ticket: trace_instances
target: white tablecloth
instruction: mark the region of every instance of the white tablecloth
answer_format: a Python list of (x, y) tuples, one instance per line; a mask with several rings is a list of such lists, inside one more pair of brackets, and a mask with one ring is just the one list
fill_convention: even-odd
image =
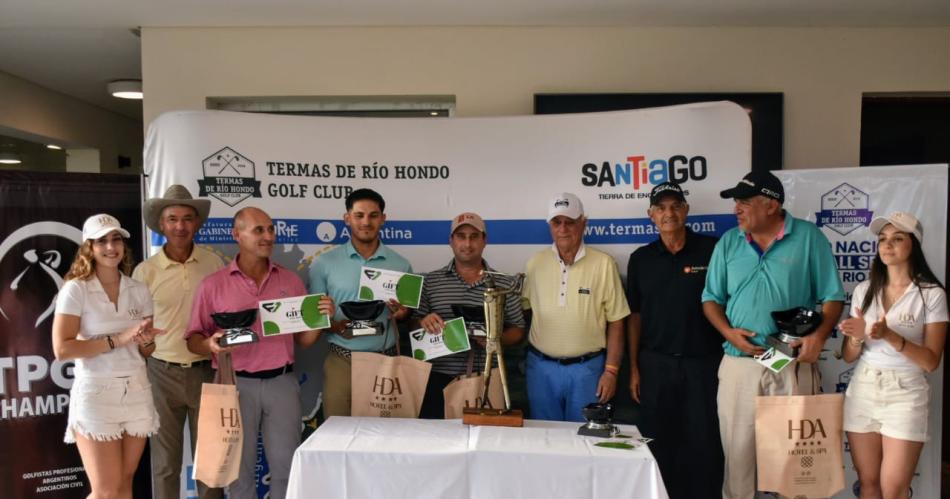
[[(655, 459), (645, 445), (633, 450), (603, 448), (593, 445), (603, 439), (577, 436), (578, 423), (525, 421), (525, 428), (515, 428), (463, 425), (460, 420), (431, 420), (331, 417), (295, 451), (287, 499), (332, 498), (436, 498), (605, 498), (668, 499)], [(622, 426), (623, 433), (638, 436), (635, 426)]]

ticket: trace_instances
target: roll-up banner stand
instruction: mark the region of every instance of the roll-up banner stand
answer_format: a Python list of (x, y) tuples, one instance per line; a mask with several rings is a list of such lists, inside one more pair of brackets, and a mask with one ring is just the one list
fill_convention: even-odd
[[(943, 279), (946, 269), (948, 168), (946, 164), (850, 168), (791, 170), (774, 172), (782, 179), (786, 194), (785, 208), (796, 216), (816, 223), (828, 238), (837, 263), (839, 275), (847, 295), (844, 314), (851, 309), (851, 293), (857, 284), (868, 279), (871, 265), (877, 250), (877, 237), (870, 232), (868, 225), (873, 218), (897, 211), (912, 213), (920, 219), (924, 230), (923, 250), (927, 261), (938, 278)], [(930, 441), (924, 446), (911, 486), (913, 498), (935, 498), (940, 496), (942, 422), (943, 364), (927, 377), (931, 388), (931, 408), (929, 420)], [(839, 350), (844, 337), (836, 332), (828, 341), (820, 365), (823, 377), (823, 388), (826, 393), (845, 392), (856, 364), (847, 364), (831, 355)], [(858, 497), (860, 487), (850, 453), (845, 452), (846, 490), (838, 494), (838, 498)], [(844, 448), (849, 451), (846, 439)]]
[[(74, 360), (55, 360), (52, 348), (52, 327), (55, 299), (82, 240), (81, 229), (86, 217), (103, 212), (114, 215), (132, 235), (132, 241), (142, 241), (139, 176), (0, 171), (0, 336), (0, 470), (0, 492), (4, 497), (49, 499), (83, 497), (89, 493), (88, 481), (76, 446), (63, 443), (73, 379)], [(134, 494), (138, 497), (150, 494), (149, 453), (145, 451), (136, 476)]]

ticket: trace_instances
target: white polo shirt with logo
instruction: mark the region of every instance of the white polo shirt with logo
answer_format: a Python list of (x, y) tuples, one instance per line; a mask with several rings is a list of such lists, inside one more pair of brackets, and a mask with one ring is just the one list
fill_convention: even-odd
[[(925, 285), (921, 288), (912, 283), (892, 306), (885, 316), (888, 328), (905, 338), (907, 342), (923, 344), (925, 324), (944, 322), (948, 322), (948, 310), (946, 294), (944, 290), (936, 286)], [(922, 368), (908, 359), (883, 339), (874, 339), (867, 337), (865, 344), (865, 350), (862, 354), (862, 360), (877, 368), (904, 370), (922, 370)], [(860, 309), (870, 284), (866, 281), (859, 284), (853, 291), (851, 317), (862, 317)], [(880, 319), (883, 308), (879, 295), (872, 302), (863, 316), (866, 323), (866, 333), (870, 332), (871, 326)]]
[[(122, 274), (117, 305), (113, 305), (98, 279), (94, 276), (86, 280), (74, 279), (67, 281), (59, 291), (56, 302), (56, 313), (81, 317), (77, 339), (84, 340), (97, 339), (124, 331), (136, 326), (145, 318), (153, 315), (153, 302), (146, 285)], [(77, 376), (102, 377), (119, 377), (130, 376), (144, 372), (145, 364), (135, 341), (125, 345), (92, 357), (76, 359), (74, 372)]]

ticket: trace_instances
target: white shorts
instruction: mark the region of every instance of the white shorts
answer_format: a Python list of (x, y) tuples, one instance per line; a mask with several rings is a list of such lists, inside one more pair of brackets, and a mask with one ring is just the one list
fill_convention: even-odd
[(75, 443), (75, 432), (89, 439), (100, 441), (116, 440), (122, 438), (123, 434), (139, 437), (149, 437), (158, 430), (159, 418), (154, 406), (150, 385), (145, 369), (141, 373), (127, 377), (95, 377), (81, 376), (76, 378), (70, 391), (68, 423), (64, 439), (65, 443)]
[(876, 432), (888, 437), (917, 442), (926, 442), (929, 438), (928, 430), (929, 414), (930, 388), (923, 371), (913, 371), (875, 368), (864, 362), (858, 362), (846, 392), (844, 408), (844, 430), (849, 432), (864, 433)]

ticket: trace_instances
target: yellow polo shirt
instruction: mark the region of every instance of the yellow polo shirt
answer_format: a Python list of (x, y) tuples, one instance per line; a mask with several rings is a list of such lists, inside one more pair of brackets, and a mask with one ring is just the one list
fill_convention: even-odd
[(192, 253), (185, 263), (179, 263), (168, 258), (163, 249), (137, 266), (132, 277), (146, 284), (154, 300), (154, 326), (159, 329), (164, 329), (166, 333), (155, 338), (156, 346), (153, 357), (166, 361), (183, 364), (207, 359), (188, 350), (184, 335), (189, 322), (193, 298), (200, 282), (208, 275), (222, 268), (224, 264), (219, 257), (210, 251), (195, 244)]
[(606, 348), (606, 323), (623, 319), (630, 314), (615, 260), (610, 256), (598, 250), (582, 245), (572, 265), (564, 265), (554, 245), (532, 256), (526, 266), (526, 281), (523, 290), (524, 309), (532, 309), (532, 320), (529, 336), (530, 343), (541, 352), (553, 357), (575, 357)]

